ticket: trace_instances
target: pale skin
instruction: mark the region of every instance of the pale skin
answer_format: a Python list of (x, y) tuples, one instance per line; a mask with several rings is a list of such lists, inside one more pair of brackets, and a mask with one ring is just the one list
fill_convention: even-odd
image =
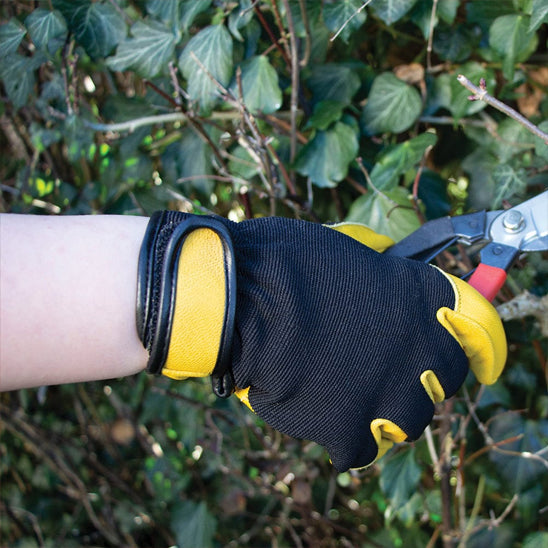
[(0, 390), (4, 391), (30, 387), (123, 377), (142, 371), (146, 366), (148, 355), (137, 335), (135, 313), (138, 254), (148, 221), (145, 217), (121, 216), (71, 216), (61, 217), (2, 214), (0, 218)]

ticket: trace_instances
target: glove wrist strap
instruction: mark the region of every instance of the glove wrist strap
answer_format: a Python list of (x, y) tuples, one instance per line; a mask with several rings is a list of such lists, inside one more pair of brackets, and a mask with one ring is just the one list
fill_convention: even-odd
[(175, 290), (179, 257), (185, 240), (194, 230), (206, 228), (216, 233), (222, 243), (223, 249), (226, 294), (223, 326), (217, 359), (211, 375), (213, 391), (218, 397), (228, 397), (233, 391), (233, 381), (230, 367), (236, 303), (236, 277), (233, 246), (229, 231), (223, 222), (213, 217), (193, 216), (177, 212), (164, 211), (156, 213), (151, 217), (141, 248), (138, 265), (137, 326), (139, 336), (150, 355), (146, 370), (152, 374), (161, 375), (168, 354), (174, 310)]

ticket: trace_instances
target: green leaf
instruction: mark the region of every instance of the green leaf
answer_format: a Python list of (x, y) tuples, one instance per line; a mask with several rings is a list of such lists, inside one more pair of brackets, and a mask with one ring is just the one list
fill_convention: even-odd
[(388, 25), (390, 25), (402, 18), (415, 4), (417, 0), (374, 0), (370, 5), (371, 8), (379, 18), (383, 20)]
[(336, 33), (345, 25), (339, 36), (346, 42), (355, 31), (361, 27), (366, 20), (366, 10), (358, 11), (363, 4), (362, 0), (344, 0), (329, 4), (324, 4), (323, 11), (323, 15), (324, 21), (327, 27), (331, 32)]
[(19, 108), (27, 103), (27, 99), (33, 90), (35, 81), (34, 72), (36, 62), (31, 58), (25, 57), (15, 53), (0, 59), (0, 76), (8, 97), (15, 107)]
[(425, 207), (425, 212), (427, 219), (433, 219), (445, 216), (449, 214), (451, 210), (451, 205), (448, 198), (447, 189), (447, 180), (431, 169), (424, 169), (419, 180), (419, 189), (418, 194), (419, 198), (423, 203)]
[(453, 62), (462, 62), (469, 58), (480, 42), (481, 37), (477, 32), (477, 28), (471, 27), (464, 25), (440, 25), (434, 34), (433, 47), (435, 53), (445, 60)]
[(337, 122), (333, 127), (325, 131), (318, 131), (301, 151), (296, 163), (296, 168), (301, 174), (309, 177), (316, 186), (323, 187), (336, 187), (338, 182), (342, 180), (347, 175), (349, 164), (355, 159), (359, 148), (356, 133), (351, 127), (341, 122)]
[(253, 6), (250, 0), (241, 0), (237, 9), (232, 10), (228, 19), (228, 27), (233, 36), (238, 40), (243, 42), (245, 38), (241, 35), (240, 30), (248, 25), (253, 20), (254, 14)]
[(215, 533), (217, 525), (217, 521), (209, 511), (205, 502), (196, 503), (192, 501), (185, 500), (177, 503), (173, 508), (171, 512), (171, 527), (175, 534), (178, 548), (196, 548), (194, 547), (208, 548), (213, 546), (213, 537)]
[(356, 73), (349, 67), (344, 65), (329, 64), (315, 66), (307, 80), (307, 84), (312, 93), (314, 103), (328, 100), (340, 102), (345, 105), (349, 105), (361, 85), (360, 79)]
[(388, 192), (371, 191), (354, 201), (347, 216), (346, 221), (363, 223), (376, 232), (387, 235), (398, 242), (418, 228), (420, 224), (415, 211), (411, 208), (408, 190), (401, 187), (397, 187)]
[(489, 46), (501, 57), (503, 66), (503, 74), (508, 80), (512, 80), (514, 73), (515, 64), (526, 60), (536, 47), (537, 43), (537, 39), (536, 34), (530, 32), (530, 17), (522, 15), (504, 15), (496, 19), (491, 26), (489, 32)]
[(437, 3), (437, 7), (435, 11), (435, 17), (432, 26), (432, 14), (433, 0), (424, 0), (415, 4), (410, 14), (411, 20), (420, 28), (424, 38), (429, 39), (431, 27), (436, 29), (434, 33), (434, 40), (438, 32), (438, 25), (440, 20), (449, 25), (453, 25), (456, 15), (460, 0), (446, 0)]
[(184, 77), (188, 82), (188, 92), (191, 98), (198, 101), (202, 110), (207, 111), (216, 103), (219, 93), (219, 89), (215, 81), (219, 82), (223, 86), (227, 86), (232, 76), (233, 68), (232, 54), (233, 50), (233, 43), (230, 33), (223, 25), (219, 24), (206, 27), (193, 37), (185, 47), (179, 59), (179, 66)]
[(14, 17), (8, 22), (0, 25), (0, 58), (3, 58), (12, 53), (15, 53), (27, 31), (25, 29)]
[[(517, 437), (515, 441), (504, 444), (504, 450), (512, 452), (523, 452), (534, 453), (545, 447), (548, 442), (548, 420), (527, 420), (517, 414), (502, 414), (494, 417), (489, 426), (489, 432), (495, 442)], [(491, 452), (489, 457), (496, 466), (497, 470), (507, 482), (507, 488), (513, 492), (519, 492), (531, 487), (541, 477), (546, 473), (546, 469), (541, 462), (528, 458), (524, 458), (519, 455)]]
[(211, 0), (182, 0), (181, 26), (186, 33), (195, 20), (196, 16), (208, 9), (211, 4)]
[[(498, 140), (493, 139), (488, 142), (488, 147), (498, 158), (500, 163), (506, 163), (513, 158), (522, 156), (525, 151), (529, 151), (533, 148), (533, 144), (537, 140), (522, 124), (510, 118), (506, 118), (499, 123), (497, 128)], [(485, 134), (487, 139), (488, 134), (486, 130)]]
[(504, 200), (508, 200), (516, 195), (523, 195), (527, 187), (527, 182), (523, 177), (524, 174), (520, 172), (516, 172), (510, 165), (504, 164), (502, 165), (498, 165), (493, 172), (493, 177), (495, 184), (495, 191), (494, 200), (492, 205), (493, 209), (499, 208)]
[(150, 21), (146, 23), (138, 20), (131, 28), (132, 37), (126, 38), (118, 47), (115, 55), (107, 60), (107, 64), (113, 71), (123, 71), (127, 69), (133, 69), (146, 78), (151, 78), (164, 71), (173, 56), (175, 46), (178, 38), (163, 25), (155, 21)]
[(256, 175), (260, 172), (260, 166), (250, 155), (247, 149), (239, 145), (237, 145), (230, 153), (230, 159), (228, 164), (229, 172), (233, 175), (247, 181), (251, 180)]
[(522, 548), (545, 548), (548, 544), (548, 532), (535, 532), (527, 535), (523, 541)]
[(384, 493), (390, 500), (392, 506), (397, 509), (407, 503), (417, 488), (421, 475), (421, 468), (417, 463), (415, 457), (415, 448), (408, 448), (397, 453), (391, 458), (386, 460), (382, 469), (380, 480), (380, 486)]
[(96, 59), (108, 56), (125, 36), (127, 31), (126, 24), (121, 14), (109, 3), (93, 3), (89, 0), (53, 0), (53, 6), (61, 12), (66, 19), (69, 29), (73, 31), (77, 41), (81, 44), (92, 59)]
[(548, 22), (548, 3), (544, 0), (533, 0), (529, 30), (529, 32), (533, 32), (537, 30), (541, 25)]
[(371, 179), (375, 187), (379, 190), (390, 190), (398, 185), (400, 177), (409, 170), (415, 167), (421, 160), (427, 148), (434, 145), (438, 139), (435, 134), (428, 132), (420, 135), (394, 147), (384, 154), (377, 160), (373, 169), (370, 174)]
[(146, 10), (149, 15), (168, 25), (179, 25), (180, 15), (179, 17), (181, 0), (147, 0), (146, 5)]
[(45, 49), (50, 41), (66, 34), (67, 28), (66, 23), (60, 12), (56, 10), (51, 11), (39, 8), (29, 15), (25, 22), (32, 40), (36, 47), (40, 49)]
[(476, 0), (466, 3), (467, 20), (473, 24), (477, 24), (486, 32), (487, 32), (492, 22), (499, 16), (516, 13), (515, 12), (514, 0), (499, 0), (495, 1), (491, 0)]
[(341, 103), (334, 101), (321, 101), (315, 105), (314, 110), (307, 123), (307, 127), (323, 130), (326, 130), (333, 123), (341, 119), (344, 107)]
[(409, 128), (418, 118), (422, 109), (422, 101), (417, 90), (404, 82), (391, 73), (385, 73), (375, 78), (366, 104), (362, 113), (362, 123), (367, 134), (373, 134), (387, 132), (400, 133)]
[[(269, 62), (266, 56), (261, 55), (252, 57), (241, 65), (241, 80), (244, 103), (250, 112), (254, 113), (261, 112), (267, 114), (273, 113), (281, 107), (282, 101), (282, 93), (278, 81), (278, 75), (276, 71)], [(238, 95), (238, 88), (236, 82), (233, 82), (231, 86), (232, 93), (237, 97)]]
[[(449, 85), (451, 92), (450, 104), (446, 105), (457, 120), (461, 118), (478, 112), (486, 107), (486, 103), (478, 100), (470, 100), (471, 92), (462, 86), (457, 79), (457, 74), (442, 75), (449, 79)], [(459, 72), (468, 78), (473, 84), (478, 85), (482, 77), (485, 81), (488, 89), (493, 89), (496, 83), (495, 75), (493, 71), (475, 62), (470, 62), (463, 65), (459, 68)]]
[(462, 169), (469, 175), (470, 181), (468, 189), (468, 202), (470, 207), (477, 210), (491, 208), (495, 190), (494, 186), (493, 173), (494, 169), (500, 164), (495, 155), (484, 148), (478, 147), (473, 153), (466, 156), (462, 162)]
[[(536, 139), (535, 142), (535, 153), (540, 157), (548, 160), (548, 145), (540, 139)], [(547, 134), (548, 132), (548, 120), (540, 123), (538, 127)]]
[(93, 145), (93, 132), (86, 128), (81, 117), (74, 114), (67, 117), (64, 121), (64, 138), (67, 145), (67, 153), (68, 157), (71, 162), (76, 162), (87, 155), (91, 146)]
[[(180, 140), (169, 145), (162, 155), (162, 164), (164, 168), (164, 177), (167, 182), (182, 186), (185, 192), (189, 194), (194, 190), (198, 190), (203, 195), (209, 197), (214, 187), (214, 181), (207, 176), (212, 173), (211, 150), (208, 144), (198, 135), (194, 131), (185, 129)], [(180, 183), (180, 179), (189, 179)]]
[[(455, 19), (460, 2), (460, 0), (446, 0), (438, 3), (437, 8), (437, 13), (441, 19), (445, 22), (452, 25)], [(432, 1), (429, 2), (432, 4)]]

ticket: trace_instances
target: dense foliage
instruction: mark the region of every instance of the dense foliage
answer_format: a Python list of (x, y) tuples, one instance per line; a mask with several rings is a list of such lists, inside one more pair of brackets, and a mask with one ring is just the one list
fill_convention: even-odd
[[(488, 91), (548, 131), (547, 4), (544, 0), (317, 0), (35, 0), (2, 2), (0, 33), (2, 211), (42, 214), (147, 214), (164, 207), (199, 213), (213, 211), (236, 220), (273, 214), (319, 221), (358, 220), (399, 240), (429, 218), (516, 203), (548, 186), (548, 145), (517, 122), (471, 97), (455, 78), (461, 73), (476, 84), (483, 78)], [(142, 375), (117, 381), (26, 390), (1, 395), (0, 537), (2, 545), (19, 546), (437, 546), (546, 546), (548, 542), (548, 451), (547, 338), (536, 318), (530, 316), (505, 322), (511, 353), (502, 381), (483, 389), (470, 379), (456, 397), (440, 406), (430, 430), (419, 442), (397, 448), (367, 471), (336, 475), (321, 447), (280, 436), (234, 401), (216, 401), (206, 383), (159, 380)], [(538, 253), (529, 255), (514, 268), (497, 302), (509, 301), (527, 290), (539, 299), (548, 291), (548, 262)], [(461, 273), (472, 263), (455, 248), (439, 259), (442, 267)]]

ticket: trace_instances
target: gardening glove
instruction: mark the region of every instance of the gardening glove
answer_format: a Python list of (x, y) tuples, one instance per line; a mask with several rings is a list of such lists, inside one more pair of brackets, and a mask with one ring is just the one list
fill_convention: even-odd
[(175, 212), (159, 212), (151, 218), (139, 259), (137, 318), (139, 336), (150, 353), (148, 371), (178, 379), (211, 375), (217, 395), (230, 395), (234, 384), (238, 397), (271, 426), (291, 436), (314, 441), (326, 448), (337, 471), (370, 465), (395, 442), (417, 439), (433, 417), (434, 404), (453, 395), (464, 382), (469, 366), (481, 383), (495, 383), (506, 360), (506, 343), (502, 324), (492, 305), (467, 284), (427, 264), (384, 255), (363, 244), (364, 240), (380, 250), (392, 243), (357, 225), (328, 227), (303, 221), (280, 218), (264, 218), (235, 223), (215, 217), (194, 216)]

